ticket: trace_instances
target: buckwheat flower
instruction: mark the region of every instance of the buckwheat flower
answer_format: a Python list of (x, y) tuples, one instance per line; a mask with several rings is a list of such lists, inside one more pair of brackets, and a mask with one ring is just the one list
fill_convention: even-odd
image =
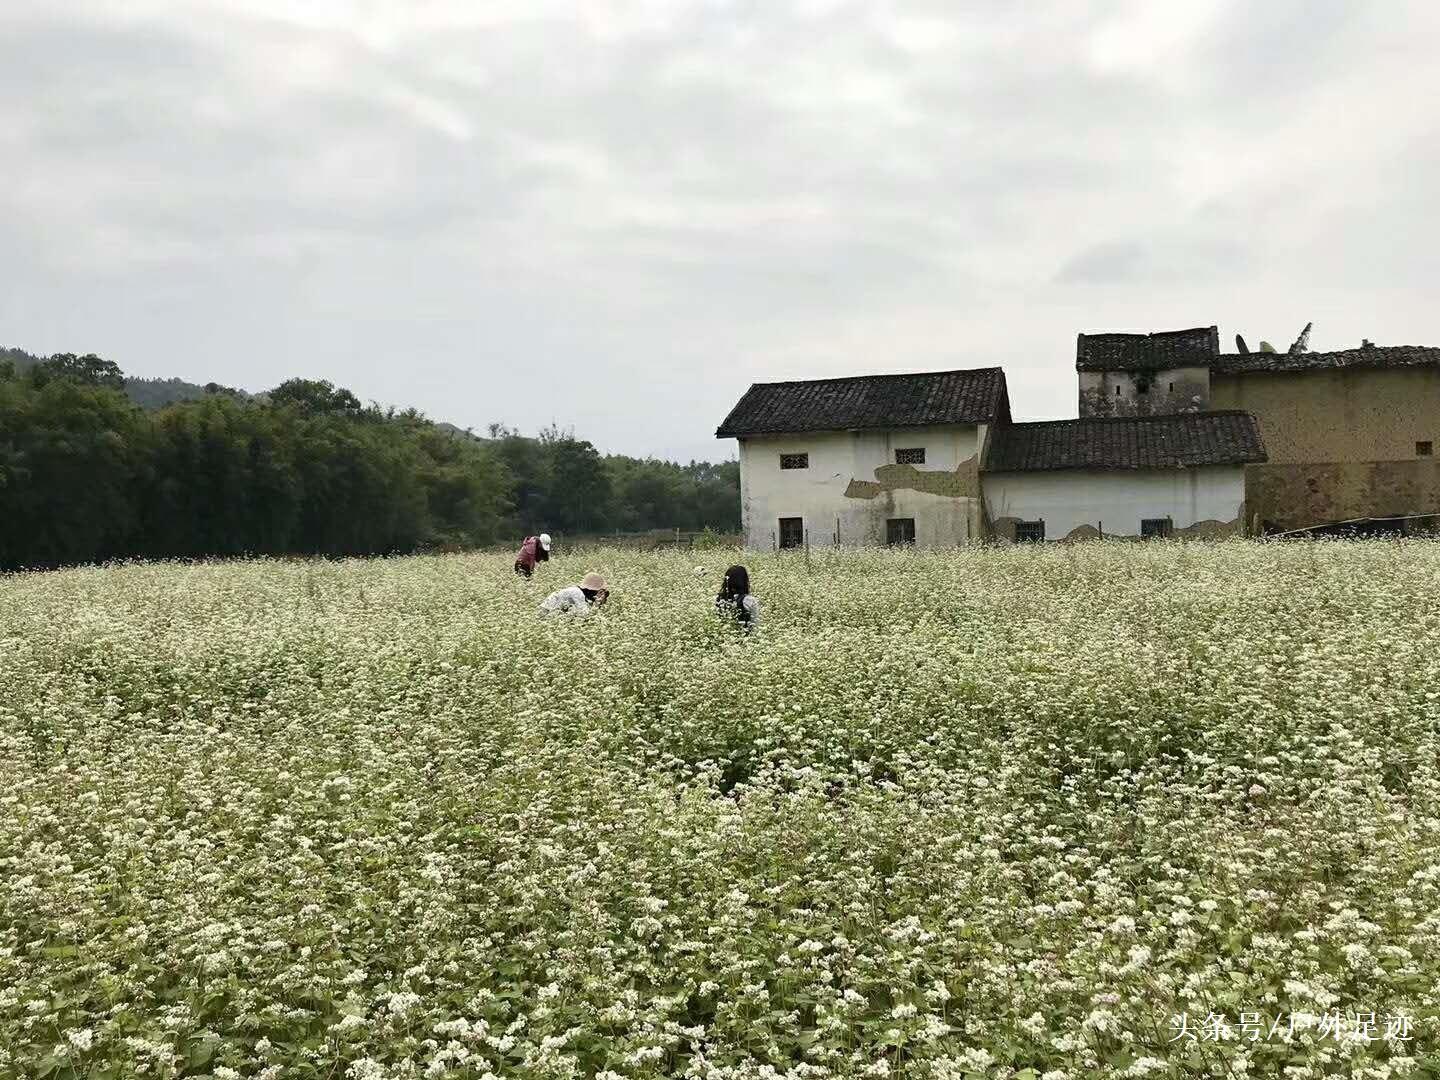
[(94, 1040), (94, 1034), (93, 1030), (86, 1028), (67, 1032), (66, 1037), (69, 1044), (77, 1050), (83, 1052), (90, 1049)]
[(1138, 1058), (1123, 1072), (1123, 1076), (1140, 1077), (1146, 1076), (1152, 1073), (1166, 1070), (1168, 1067), (1165, 1061), (1154, 1057), (1144, 1056)]
[(1136, 924), (1133, 918), (1128, 915), (1120, 915), (1111, 922), (1107, 928), (1108, 933), (1119, 935), (1126, 935), (1134, 933)]
[(983, 1072), (991, 1067), (996, 1060), (990, 1052), (982, 1048), (967, 1048), (961, 1051), (960, 1056), (962, 1067), (973, 1072)]
[(890, 1015), (894, 1018), (899, 1019), (907, 1019), (918, 1015), (918, 1008), (911, 1004), (903, 1003), (892, 1008)]

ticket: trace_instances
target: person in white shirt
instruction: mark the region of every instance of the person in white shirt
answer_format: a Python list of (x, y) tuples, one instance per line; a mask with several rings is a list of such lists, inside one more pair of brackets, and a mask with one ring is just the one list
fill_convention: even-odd
[(552, 593), (540, 606), (540, 612), (546, 615), (565, 614), (575, 616), (587, 616), (592, 609), (600, 607), (608, 600), (609, 592), (607, 584), (601, 575), (592, 572), (586, 575), (579, 585), (573, 585)]
[(747, 568), (736, 564), (726, 571), (715, 603), (717, 612), (722, 618), (735, 621), (745, 631), (756, 629), (760, 619), (760, 606), (756, 597), (751, 594)]

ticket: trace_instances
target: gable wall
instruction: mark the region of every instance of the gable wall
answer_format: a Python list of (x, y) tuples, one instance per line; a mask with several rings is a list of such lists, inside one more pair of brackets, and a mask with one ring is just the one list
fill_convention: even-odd
[[(841, 546), (869, 546), (885, 544), (887, 518), (914, 518), (918, 547), (944, 547), (981, 539), (984, 528), (978, 464), (986, 428), (983, 424), (855, 432), (828, 432), (740, 439), (742, 515), (747, 547), (764, 550), (777, 545), (780, 517), (803, 517), (812, 547), (830, 545), (838, 540)], [(925, 447), (926, 463), (918, 467), (894, 465), (895, 449)], [(780, 454), (809, 453), (809, 468), (802, 470), (781, 470)]]
[(1210, 403), (1210, 373), (1207, 367), (1186, 367), (1156, 371), (1078, 371), (1080, 418), (1165, 415), (1199, 411), (1220, 407)]

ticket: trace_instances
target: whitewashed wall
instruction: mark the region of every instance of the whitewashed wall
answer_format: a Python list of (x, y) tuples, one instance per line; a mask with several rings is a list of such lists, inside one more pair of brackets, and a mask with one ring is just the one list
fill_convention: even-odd
[[(914, 518), (917, 547), (951, 546), (982, 538), (983, 518), (980, 498), (954, 498), (902, 488), (888, 491), (869, 499), (848, 497), (845, 493), (852, 480), (876, 482), (875, 469), (894, 463), (895, 448), (925, 447), (926, 463), (920, 470), (952, 472), (976, 458), (986, 426), (961, 426), (857, 432), (830, 432), (740, 439), (739, 452), (743, 525), (748, 548), (769, 549), (778, 542), (779, 518), (803, 517), (812, 546), (833, 544), (838, 526), (841, 546), (871, 546), (885, 543), (887, 518)], [(809, 469), (780, 470), (780, 454), (809, 453)]]
[(1244, 467), (1236, 465), (1157, 470), (994, 472), (983, 474), (984, 495), (991, 522), (1013, 519), (1045, 522), (1047, 540), (1060, 539), (1085, 525), (1115, 536), (1139, 536), (1141, 519), (1170, 517), (1177, 531), (1205, 521), (1231, 523), (1242, 517), (1245, 494)]

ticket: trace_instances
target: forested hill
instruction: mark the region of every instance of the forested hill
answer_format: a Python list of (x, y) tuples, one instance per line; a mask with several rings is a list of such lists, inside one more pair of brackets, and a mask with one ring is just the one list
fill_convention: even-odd
[(560, 536), (669, 528), (734, 532), (740, 524), (738, 463), (679, 463), (600, 454), (590, 442), (554, 427), (533, 438), (496, 424), (482, 437), (409, 411), (363, 406), (351, 392), (322, 380), (293, 379), (256, 396), (213, 384), (155, 407), (138, 409), (123, 371), (98, 357), (61, 354), (44, 359), (11, 349), (0, 351), (0, 569), (44, 567), (129, 557), (161, 558), (274, 554), (366, 555), (514, 542), (541, 529)]
[[(210, 392), (207, 387), (176, 378), (141, 378), (126, 376), (123, 387), (126, 395), (139, 406), (149, 409), (160, 408), (177, 402), (202, 399)], [(17, 372), (25, 372), (43, 362), (43, 358), (17, 348), (0, 347), (0, 364), (9, 359)], [(243, 390), (234, 392), (245, 397)]]

